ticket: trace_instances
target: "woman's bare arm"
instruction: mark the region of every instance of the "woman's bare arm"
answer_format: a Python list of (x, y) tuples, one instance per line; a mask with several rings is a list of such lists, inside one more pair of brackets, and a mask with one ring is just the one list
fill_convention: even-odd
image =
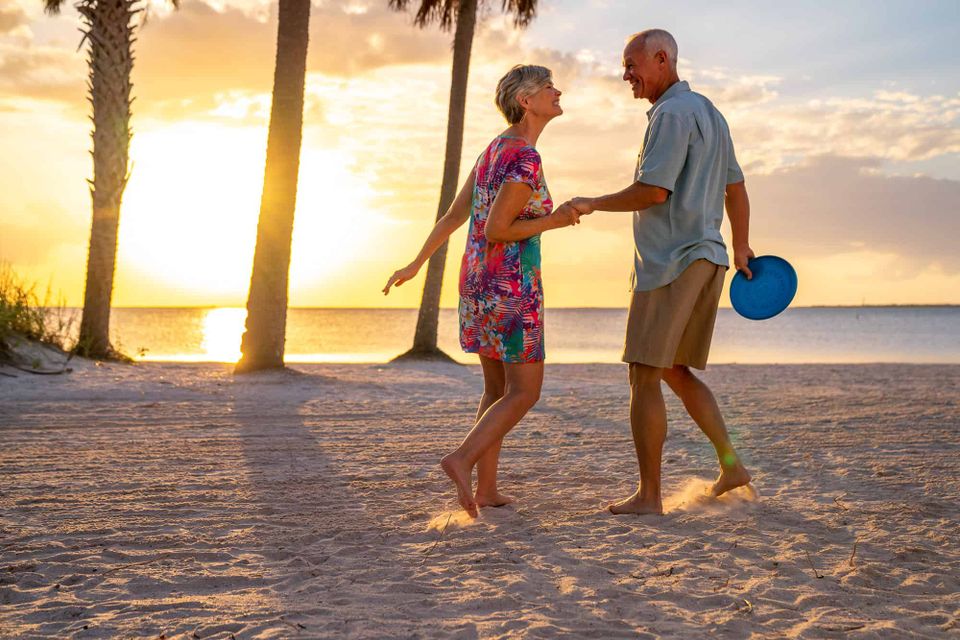
[(523, 220), (517, 219), (532, 194), (532, 189), (528, 184), (508, 182), (502, 185), (495, 199), (485, 225), (485, 235), (489, 242), (499, 243), (520, 241), (529, 238), (545, 231), (573, 225), (579, 222), (579, 212), (567, 205), (562, 206), (549, 215), (535, 219)]
[(443, 217), (438, 220), (428, 236), (416, 258), (408, 265), (398, 270), (391, 276), (383, 290), (384, 295), (388, 294), (391, 287), (400, 285), (416, 276), (423, 264), (438, 250), (454, 231), (464, 224), (470, 218), (475, 177), (475, 172), (471, 171), (457, 196)]

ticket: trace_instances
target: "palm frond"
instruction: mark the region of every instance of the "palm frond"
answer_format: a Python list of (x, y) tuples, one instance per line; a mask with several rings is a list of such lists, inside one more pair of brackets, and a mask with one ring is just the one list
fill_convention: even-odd
[(513, 16), (515, 26), (523, 28), (529, 25), (536, 16), (537, 6), (537, 0), (502, 0), (502, 11)]
[(49, 15), (55, 15), (59, 14), (61, 7), (63, 3), (63, 0), (43, 0), (44, 6), (44, 12)]
[[(420, 0), (414, 20), (415, 25), (422, 28), (432, 23), (437, 22), (442, 30), (449, 31), (452, 27), (460, 3), (459, 0)], [(410, 4), (410, 0), (390, 0), (389, 5), (393, 10), (404, 11)]]
[[(461, 3), (460, 0), (419, 0), (417, 11), (414, 20), (415, 25), (421, 28), (436, 22), (442, 30), (449, 31), (452, 27)], [(502, 10), (513, 17), (515, 26), (522, 28), (528, 26), (535, 17), (537, 8), (537, 0), (502, 0)], [(411, 4), (413, 0), (389, 0), (389, 7), (397, 11), (405, 11)], [(485, 0), (478, 0), (478, 4), (482, 4)]]

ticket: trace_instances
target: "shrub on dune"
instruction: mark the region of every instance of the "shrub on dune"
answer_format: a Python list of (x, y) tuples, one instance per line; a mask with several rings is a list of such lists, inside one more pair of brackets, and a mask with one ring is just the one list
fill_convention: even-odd
[(49, 288), (42, 302), (36, 292), (36, 287), (25, 282), (6, 264), (0, 264), (0, 363), (18, 366), (29, 366), (37, 370), (39, 364), (27, 356), (24, 348), (30, 345), (46, 347), (62, 353), (68, 352), (72, 334), (73, 317), (62, 303), (55, 306), (49, 305), (50, 295)]

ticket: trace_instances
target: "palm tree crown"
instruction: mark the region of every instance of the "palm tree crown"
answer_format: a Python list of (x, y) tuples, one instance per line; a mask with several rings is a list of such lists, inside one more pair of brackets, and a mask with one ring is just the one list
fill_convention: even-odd
[[(415, 24), (419, 27), (423, 27), (434, 22), (438, 22), (442, 30), (449, 30), (453, 25), (454, 20), (462, 0), (419, 0), (419, 6), (415, 18)], [(502, 0), (502, 12), (513, 15), (515, 25), (519, 27), (526, 27), (535, 17), (537, 5), (537, 0)], [(410, 5), (411, 0), (390, 0), (389, 7), (402, 12)]]

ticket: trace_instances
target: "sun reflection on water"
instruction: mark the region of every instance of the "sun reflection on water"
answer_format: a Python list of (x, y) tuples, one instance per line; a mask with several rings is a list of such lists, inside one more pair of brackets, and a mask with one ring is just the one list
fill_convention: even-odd
[(215, 308), (207, 311), (202, 321), (202, 329), (203, 335), (201, 345), (203, 360), (215, 362), (224, 362), (235, 363), (241, 358), (240, 344), (245, 325), (246, 313), (246, 308)]

